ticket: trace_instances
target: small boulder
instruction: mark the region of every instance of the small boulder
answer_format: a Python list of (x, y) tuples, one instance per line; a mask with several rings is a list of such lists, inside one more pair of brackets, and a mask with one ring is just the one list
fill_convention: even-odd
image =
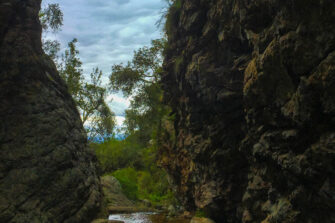
[(188, 211), (184, 211), (182, 215), (182, 217), (187, 218), (192, 218), (192, 213)]
[(115, 177), (111, 176), (104, 176), (101, 178), (101, 182), (103, 190), (104, 195), (106, 200), (107, 206), (117, 206), (115, 207), (124, 206), (122, 207), (127, 206), (127, 207), (134, 206), (134, 203), (127, 198), (123, 193), (121, 186), (119, 182)]
[(192, 218), (190, 223), (216, 223), (212, 220), (207, 218), (199, 217), (194, 217)]

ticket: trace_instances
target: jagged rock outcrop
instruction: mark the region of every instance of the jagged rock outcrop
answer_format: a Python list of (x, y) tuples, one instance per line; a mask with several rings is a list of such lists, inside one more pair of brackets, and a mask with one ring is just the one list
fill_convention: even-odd
[(38, 16), (41, 0), (1, 0), (0, 5), (0, 128), (0, 222), (17, 223), (62, 223), (89, 222), (96, 213), (100, 204), (100, 192), (99, 179), (96, 173), (96, 162), (87, 145), (87, 141), (77, 109), (64, 83), (60, 78), (53, 63), (43, 52), (41, 46), (41, 29)]
[(183, 203), (190, 210), (198, 208), (204, 209), (207, 214), (219, 222), (335, 222), (335, 6), (335, 2), (331, 0), (215, 0), (211, 1), (199, 0), (176, 0), (168, 12), (166, 27), (168, 38), (168, 46), (164, 66), (166, 73), (162, 80), (166, 103), (170, 105), (173, 111), (170, 118), (165, 123), (164, 145), (161, 150), (161, 163), (168, 170)]

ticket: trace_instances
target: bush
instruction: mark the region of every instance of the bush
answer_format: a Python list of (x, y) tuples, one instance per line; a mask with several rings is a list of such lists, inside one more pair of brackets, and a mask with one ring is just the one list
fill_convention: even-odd
[(152, 141), (151, 145), (147, 147), (139, 142), (137, 135), (132, 135), (121, 141), (114, 139), (108, 141), (100, 144), (91, 143), (91, 148), (93, 148), (98, 159), (104, 174), (109, 174), (115, 177), (120, 182), (124, 194), (131, 200), (142, 200), (146, 199), (155, 204), (170, 203), (173, 199), (173, 194), (169, 189), (166, 173), (158, 167), (156, 162), (157, 158), (157, 148), (154, 141)]
[(137, 181), (138, 175), (137, 171), (133, 168), (128, 167), (120, 170), (115, 171), (112, 175), (119, 181), (122, 187), (123, 192), (129, 199), (133, 200), (137, 200), (138, 198), (138, 188)]
[(100, 165), (104, 173), (112, 172), (122, 168), (131, 167), (141, 167), (142, 164), (141, 159), (141, 147), (137, 144), (133, 143), (131, 140), (127, 139), (121, 141), (116, 139), (112, 139), (108, 141), (101, 144), (92, 143), (91, 146), (95, 152), (96, 155), (100, 163)]

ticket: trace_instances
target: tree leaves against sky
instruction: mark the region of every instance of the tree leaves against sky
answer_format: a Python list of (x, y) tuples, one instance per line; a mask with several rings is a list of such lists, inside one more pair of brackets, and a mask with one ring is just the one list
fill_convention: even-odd
[[(68, 44), (68, 48), (64, 53), (60, 61), (58, 56), (60, 49), (60, 43), (56, 40), (43, 40), (43, 48), (45, 52), (56, 64), (60, 75), (67, 84), (69, 93), (70, 93), (75, 101), (80, 114), (89, 139), (94, 141), (98, 138), (108, 138), (113, 136), (113, 131), (116, 123), (114, 114), (110, 109), (106, 101), (107, 92), (105, 87), (102, 86), (102, 80), (101, 82), (102, 72), (96, 67), (90, 75), (90, 81), (85, 81), (81, 63), (79, 56), (79, 52), (76, 48), (77, 39), (75, 38), (70, 42)], [(63, 14), (58, 4), (49, 4), (47, 7), (41, 10), (39, 15), (43, 31), (46, 32), (50, 31), (58, 32), (63, 24)]]
[(131, 103), (129, 109), (126, 110), (125, 129), (128, 135), (136, 133), (139, 134), (143, 141), (149, 141), (155, 128), (159, 125), (160, 120), (164, 112), (164, 108), (162, 104), (162, 91), (159, 83), (161, 79), (162, 71), (162, 63), (163, 59), (162, 55), (164, 47), (166, 43), (166, 39), (156, 39), (158, 40), (153, 40), (150, 47), (144, 47), (134, 51), (133, 59), (126, 64), (117, 64), (112, 67), (112, 73), (110, 76), (110, 87), (112, 91), (121, 91), (126, 96), (131, 96)]

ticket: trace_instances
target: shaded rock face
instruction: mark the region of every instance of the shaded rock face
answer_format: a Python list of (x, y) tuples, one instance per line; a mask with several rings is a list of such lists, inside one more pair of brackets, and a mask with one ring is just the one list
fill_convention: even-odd
[[(135, 207), (135, 206), (134, 202), (130, 201), (123, 193), (122, 188), (119, 182), (116, 178), (112, 176), (107, 175), (102, 177), (101, 178), (101, 184), (103, 197), (98, 217), (102, 218), (107, 219), (110, 214), (112, 209), (114, 210), (118, 210), (126, 208), (131, 210), (131, 207)], [(99, 222), (100, 219), (95, 220)]]
[(166, 72), (162, 82), (165, 92), (165, 102), (172, 107), (171, 121), (166, 121), (165, 126), (164, 145), (161, 150), (161, 163), (168, 170), (183, 203), (189, 209), (203, 208), (211, 218), (219, 222), (335, 222), (335, 22), (335, 2), (331, 0), (296, 0), (292, 1), (280, 0), (216, 0), (212, 1), (196, 0), (179, 0), (170, 8), (166, 27), (168, 38), (164, 67)]
[(134, 206), (134, 203), (127, 198), (123, 193), (121, 186), (119, 182), (115, 177), (111, 176), (105, 176), (101, 178), (101, 182), (105, 200), (108, 207), (112, 206), (119, 207), (127, 207)]
[(68, 93), (65, 84), (60, 78), (53, 63), (43, 52), (41, 46), (41, 28), (38, 15), (41, 0), (2, 0), (0, 4), (0, 142), (0, 222), (27, 223), (64, 222), (89, 222), (99, 207), (100, 199), (99, 179), (96, 173), (95, 159), (88, 149), (86, 137), (76, 106)]

